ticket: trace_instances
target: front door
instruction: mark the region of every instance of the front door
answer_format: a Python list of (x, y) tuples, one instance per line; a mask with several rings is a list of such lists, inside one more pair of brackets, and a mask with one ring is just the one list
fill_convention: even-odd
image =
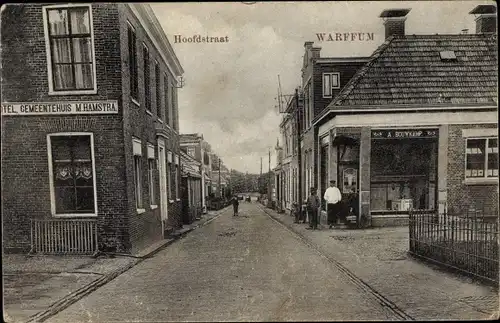
[(345, 164), (339, 164), (339, 188), (342, 194), (342, 209), (341, 213), (343, 218), (349, 215), (350, 210), (352, 209), (353, 215), (359, 215), (359, 174), (358, 165), (353, 163), (347, 163)]
[(164, 233), (165, 231), (166, 225), (168, 217), (168, 201), (167, 194), (168, 190), (167, 183), (166, 158), (165, 144), (163, 140), (158, 140), (159, 157), (158, 164), (160, 184), (160, 194), (161, 212), (162, 228)]

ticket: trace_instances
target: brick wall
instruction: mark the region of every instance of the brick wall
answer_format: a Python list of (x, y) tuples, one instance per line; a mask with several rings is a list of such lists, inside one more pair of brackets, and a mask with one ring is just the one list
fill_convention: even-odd
[[(177, 116), (171, 105), (167, 105), (170, 116), (170, 124), (166, 125), (166, 120), (159, 121), (156, 109), (158, 99), (161, 100), (161, 106), (165, 109), (165, 100), (169, 100), (170, 94), (166, 99), (164, 91), (164, 80), (163, 76), (166, 72), (170, 81), (173, 76), (169, 74), (166, 64), (139, 22), (126, 6), (120, 6), (120, 17), (122, 53), (122, 70), (125, 71), (123, 81), (123, 90), (127, 111), (124, 121), (125, 155), (127, 172), (129, 176), (127, 194), (128, 192), (128, 213), (130, 220), (130, 239), (134, 249), (145, 244), (150, 240), (161, 238), (161, 209), (159, 191), (159, 171), (155, 170), (156, 202), (159, 207), (155, 209), (150, 208), (149, 185), (147, 176), (143, 176), (142, 186), (143, 192), (143, 202), (146, 213), (137, 214), (135, 198), (135, 186), (133, 176), (133, 161), (132, 140), (133, 136), (141, 140), (143, 157), (142, 170), (144, 175), (147, 175), (147, 143), (157, 146), (156, 128), (162, 128), (168, 137), (165, 141), (167, 151), (171, 151), (175, 155), (179, 155), (180, 148), (178, 132), (173, 130), (174, 122), (172, 115)], [(134, 26), (137, 40), (137, 56), (139, 93), (138, 102), (133, 102), (130, 96), (129, 57), (128, 44), (128, 22)], [(156, 91), (151, 91), (151, 113), (146, 112), (145, 103), (143, 43), (148, 47), (150, 59), (150, 85), (153, 90), (156, 86), (156, 82), (154, 68), (156, 60), (159, 64), (161, 73), (160, 99), (156, 97)], [(182, 226), (181, 203), (174, 198), (172, 202), (167, 201), (168, 207), (168, 221), (165, 226), (168, 231)], [(179, 169), (177, 182), (179, 186), (181, 179)], [(156, 160), (158, 157), (156, 150)]]
[(44, 102), (98, 100), (118, 100), (120, 113), (116, 115), (28, 116), (17, 117), (3, 116), (2, 122), (2, 213), (4, 228), (4, 245), (6, 249), (29, 249), (30, 217), (39, 218), (50, 217), (50, 206), (47, 139), (48, 133), (77, 131), (93, 133), (96, 170), (95, 179), (98, 193), (97, 200), (100, 241), (106, 238), (114, 238), (119, 249), (126, 249), (128, 239), (128, 222), (124, 215), (126, 200), (124, 180), (127, 176), (122, 166), (124, 161), (121, 114), (122, 109), (121, 94), (121, 80), (118, 29), (117, 25), (118, 13), (114, 5), (92, 4), (95, 45), (98, 93), (94, 95), (48, 96), (48, 86), (47, 65), (43, 27), (42, 7), (38, 4), (15, 5), (14, 12), (7, 10), (2, 13), (2, 102)]
[[(144, 100), (142, 42), (147, 43), (151, 57), (151, 86), (155, 86), (155, 59), (159, 60), (162, 73), (167, 69), (145, 32), (125, 5), (93, 3), (92, 7), (97, 77), (97, 95), (86, 95), (48, 96), (47, 62), (43, 26), (42, 4), (15, 5), (2, 11), (2, 102), (45, 102), (103, 100), (119, 100), (119, 113), (115, 115), (31, 116), (15, 117), (6, 116), (2, 118), (2, 214), (4, 222), (4, 244), (7, 249), (29, 249), (29, 224), (31, 217), (50, 217), (50, 207), (46, 134), (73, 131), (92, 132), (94, 136), (99, 234), (99, 240), (117, 251), (130, 251), (161, 237), (161, 230), (158, 170), (155, 175), (158, 208), (151, 210), (149, 196), (147, 149), (148, 142), (156, 146), (156, 128), (163, 128), (167, 138), (167, 149), (178, 155), (179, 151), (178, 132), (171, 130), (171, 126), (159, 123), (156, 113), (156, 91), (152, 90), (152, 115), (145, 113)], [(139, 106), (130, 100), (130, 89), (127, 27), (127, 19), (136, 27), (139, 71)], [(143, 146), (143, 185), (145, 213), (137, 214), (134, 194), (132, 137), (141, 138)], [(167, 206), (169, 216), (167, 227), (174, 228), (181, 226), (180, 201), (175, 200)], [(171, 111), (173, 115), (177, 117), (177, 112)], [(165, 100), (162, 92), (161, 100)]]
[(460, 212), (465, 212), (469, 207), (473, 207), (491, 214), (496, 214), (492, 212), (498, 212), (498, 183), (493, 185), (465, 185), (463, 182), (465, 178), (465, 138), (462, 137), (462, 129), (489, 128), (497, 128), (497, 124), (480, 125), (476, 124), (471, 124), (467, 125), (449, 125), (449, 132), (448, 157), (448, 192), (448, 211), (453, 213)]

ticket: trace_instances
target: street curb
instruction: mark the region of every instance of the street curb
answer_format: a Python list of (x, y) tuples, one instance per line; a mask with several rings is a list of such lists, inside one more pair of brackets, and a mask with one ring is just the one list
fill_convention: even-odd
[(399, 320), (408, 321), (416, 320), (393, 302), (377, 291), (361, 278), (341, 263), (331, 257), (324, 254), (317, 246), (301, 233), (294, 228), (272, 214), (272, 210), (268, 210), (264, 208), (261, 208), (263, 212), (269, 216), (270, 218), (279, 223), (296, 235), (299, 239), (340, 270), (344, 275), (348, 277), (353, 284), (368, 294), (375, 298), (377, 302), (378, 302), (392, 314), (398, 317)]
[(164, 243), (144, 256), (138, 257), (136, 261), (132, 262), (126, 266), (118, 269), (109, 274), (99, 278), (53, 303), (45, 310), (37, 313), (30, 317), (26, 323), (38, 322), (42, 322), (60, 312), (81, 299), (99, 288), (143, 261), (151, 257), (176, 241), (180, 239), (190, 232), (211, 222), (223, 214), (229, 207), (218, 210), (212, 218), (187, 230), (180, 234), (173, 236)]

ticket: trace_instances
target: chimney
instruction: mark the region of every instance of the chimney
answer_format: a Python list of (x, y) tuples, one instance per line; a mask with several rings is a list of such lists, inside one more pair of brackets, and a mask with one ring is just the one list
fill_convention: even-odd
[(304, 43), (304, 47), (307, 49), (311, 49), (313, 45), (314, 42), (312, 41), (308, 41)]
[(497, 31), (496, 22), (497, 11), (496, 6), (492, 5), (479, 5), (468, 14), (478, 15), (476, 19), (475, 18), (476, 24), (476, 34), (490, 33), (494, 33)]
[(379, 17), (384, 19), (385, 33), (385, 39), (392, 36), (405, 36), (405, 24), (406, 16), (411, 9), (387, 9), (382, 12)]
[(320, 58), (320, 55), (321, 47), (315, 47), (311, 48), (312, 57), (313, 59), (318, 58)]

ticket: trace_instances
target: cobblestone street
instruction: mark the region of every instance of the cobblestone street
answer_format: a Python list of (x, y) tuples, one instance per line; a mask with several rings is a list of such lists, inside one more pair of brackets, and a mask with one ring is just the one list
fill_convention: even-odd
[(230, 210), (214, 221), (160, 252), (150, 259), (139, 264), (88, 296), (51, 318), (47, 322), (158, 321), (261, 321), (318, 320), (396, 320), (400, 318), (377, 301), (371, 294), (359, 289), (348, 277), (279, 224), (272, 220), (254, 203), (241, 203), (239, 217), (233, 217)]

